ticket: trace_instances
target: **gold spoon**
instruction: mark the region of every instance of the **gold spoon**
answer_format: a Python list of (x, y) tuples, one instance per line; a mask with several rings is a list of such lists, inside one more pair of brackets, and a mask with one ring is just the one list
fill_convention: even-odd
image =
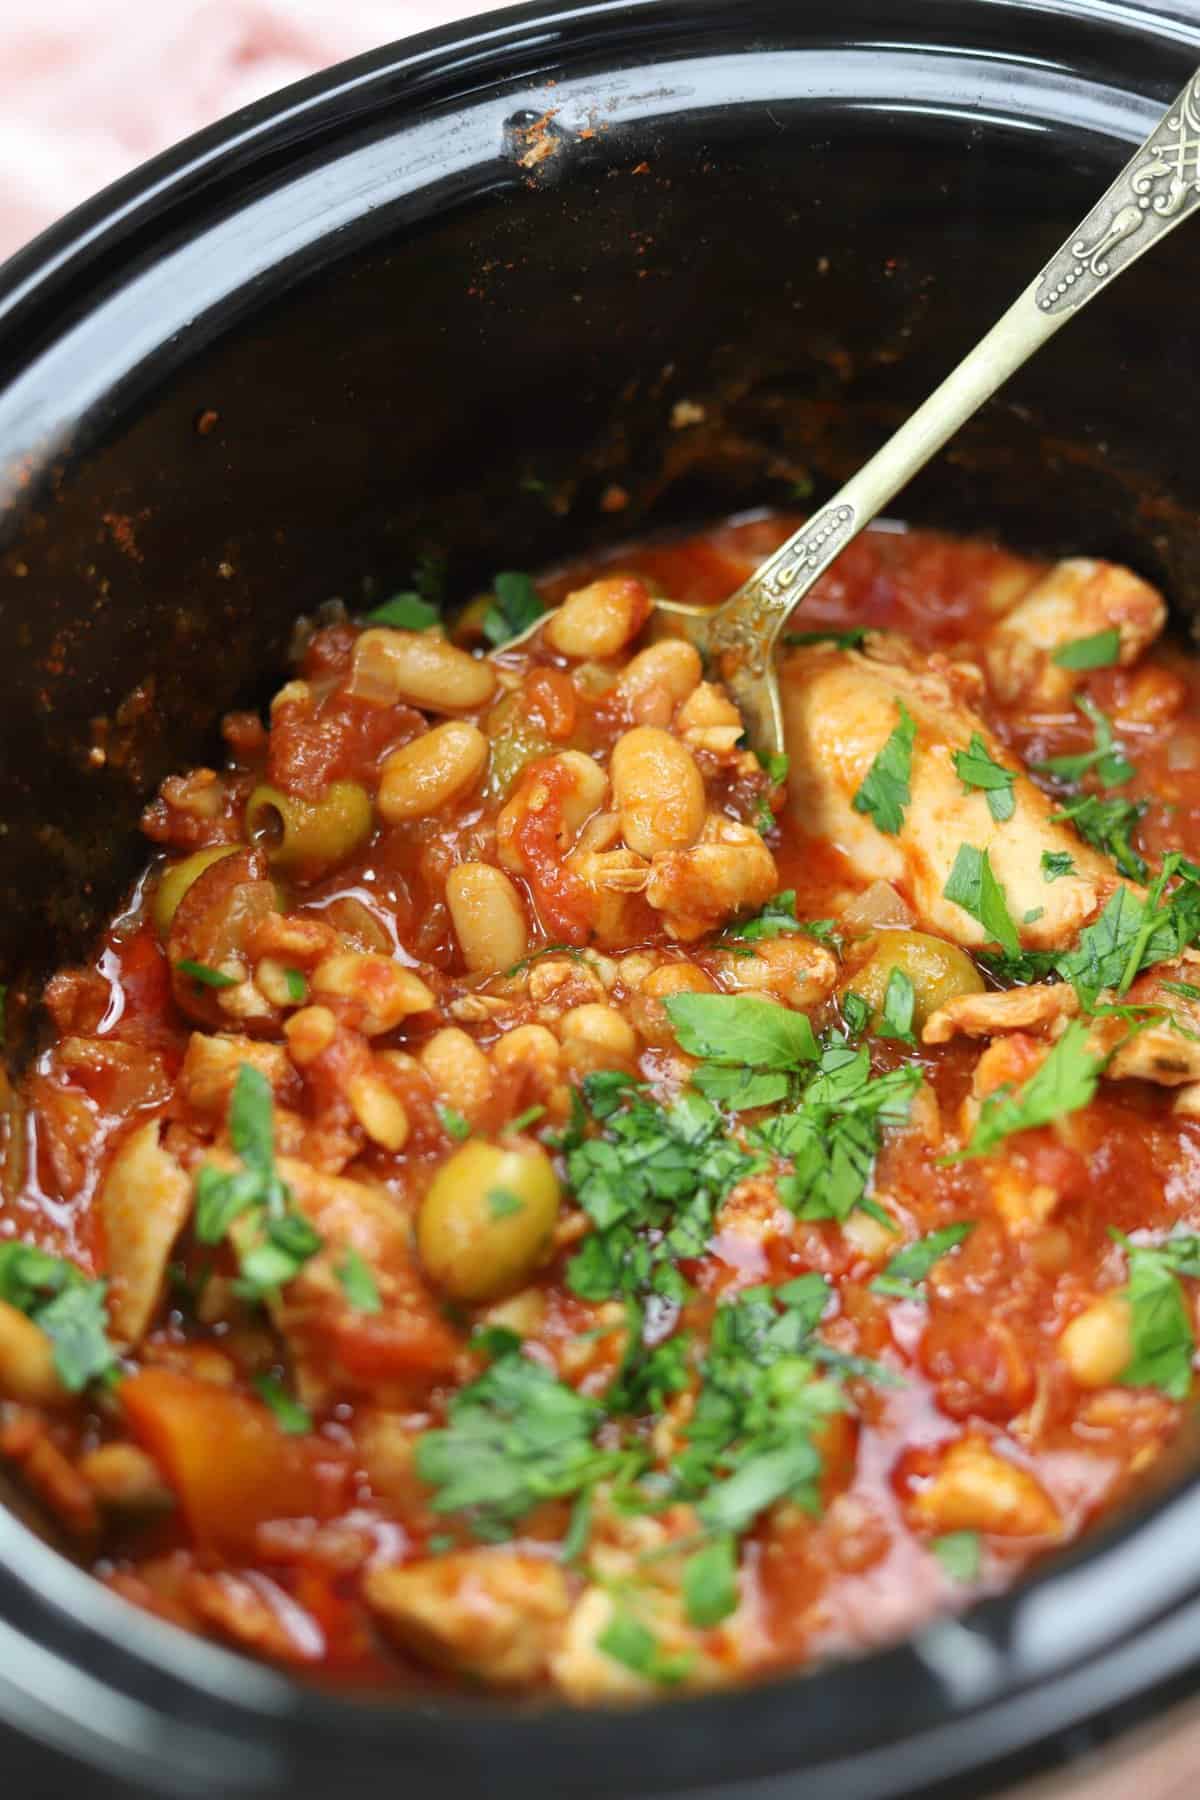
[(1092, 297), (1189, 214), (1200, 199), (1200, 74), (1198, 70), (1097, 204), (1012, 305), (920, 407), (830, 501), (768, 558), (727, 601), (713, 609), (658, 598), (655, 609), (688, 619), (687, 634), (728, 687), (741, 712), (751, 746), (764, 754), (783, 750), (782, 714), (773, 653), (783, 623), (832, 561), (1020, 365)]

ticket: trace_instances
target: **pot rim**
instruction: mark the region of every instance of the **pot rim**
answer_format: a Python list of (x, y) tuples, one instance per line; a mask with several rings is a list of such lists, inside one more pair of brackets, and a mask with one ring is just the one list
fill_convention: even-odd
[[(1090, 1537), (1007, 1592), (862, 1658), (734, 1691), (673, 1701), (632, 1714), (549, 1707), (526, 1713), (479, 1701), (332, 1694), (288, 1679), (136, 1610), (55, 1553), (0, 1507), (0, 1718), (42, 1742), (130, 1777), (199, 1793), (277, 1793), (302, 1759), (351, 1740), (362, 1766), (378, 1779), (440, 1759), (445, 1773), (484, 1782), (499, 1796), (529, 1791), (529, 1757), (543, 1759), (558, 1792), (725, 1791), (731, 1781), (760, 1800), (790, 1792), (796, 1771), (821, 1772), (821, 1799), (894, 1795), (972, 1775), (971, 1793), (1014, 1772), (1016, 1757), (1043, 1764), (1066, 1731), (1114, 1729), (1186, 1690), (1200, 1669), (1200, 1562), (1194, 1554), (1200, 1478), (1196, 1476)], [(596, 53), (625, 68), (667, 43), (701, 45), (711, 31), (748, 30), (746, 14), (786, 17), (782, 0), (536, 0), (372, 51), (245, 108), (154, 159), (52, 225), (0, 269), (0, 334), (9, 374), (37, 377), (38, 363), (94, 293), (122, 283), (191, 210), (208, 217), (236, 200), (247, 169), (289, 171), (376, 120), (395, 131), (424, 109), (527, 81)], [(974, 0), (977, 24), (993, 19), (1020, 44), (1022, 29), (1052, 25), (1108, 52), (1111, 82), (1116, 47), (1132, 36), (1181, 68), (1200, 59), (1200, 22), (1125, 0)], [(950, 14), (945, 0), (911, 0), (905, 37), (919, 44), (922, 22)], [(1024, 56), (1010, 47), (994, 53), (1019, 71)], [(0, 392), (0, 433), (13, 426)], [(647, 1774), (648, 1726), (657, 1765)]]

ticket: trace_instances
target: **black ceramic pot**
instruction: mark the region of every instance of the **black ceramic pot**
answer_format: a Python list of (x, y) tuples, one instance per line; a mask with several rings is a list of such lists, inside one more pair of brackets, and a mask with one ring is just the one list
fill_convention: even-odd
[[(569, 549), (833, 487), (938, 379), (1033, 273), (1200, 59), (1200, 16), (1091, 0), (584, 0), (531, 6), (380, 52), (238, 115), (110, 190), (13, 260), (0, 277), (0, 556), (0, 972), (19, 996), (83, 944), (143, 854), (134, 829), (139, 802), (163, 774), (211, 752), (220, 711), (261, 698), (297, 612), (406, 585), (419, 557), (445, 558), (454, 592), (499, 566), (534, 566)], [(977, 1796), (1165, 1709), (1200, 1682), (1200, 1489), (1188, 1477), (1012, 1594), (855, 1664), (759, 1688), (633, 1714), (517, 1714), (478, 1704), (379, 1704), (305, 1689), (128, 1610), (0, 1511), (0, 1787), (22, 1795), (166, 1793), (250, 1800), (326, 1795), (809, 1797)], [(1166, 585), (1182, 622), (1200, 612), (1200, 461), (1195, 446), (1200, 228), (1190, 226), (1142, 263), (1024, 370), (902, 500), (909, 518), (997, 532), (1018, 547), (1115, 555)]]

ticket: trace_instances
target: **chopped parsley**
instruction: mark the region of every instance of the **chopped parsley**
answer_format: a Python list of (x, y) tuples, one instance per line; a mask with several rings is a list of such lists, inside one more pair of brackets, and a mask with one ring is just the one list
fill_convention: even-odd
[(1129, 1303), (1132, 1344), (1132, 1358), (1119, 1379), (1123, 1385), (1156, 1388), (1175, 1400), (1185, 1400), (1191, 1391), (1195, 1345), (1190, 1308), (1178, 1278), (1179, 1272), (1200, 1277), (1200, 1239), (1185, 1236), (1151, 1247), (1123, 1240), (1128, 1260), (1129, 1280), (1124, 1292)]
[(985, 1097), (970, 1141), (954, 1160), (988, 1154), (1012, 1134), (1050, 1124), (1089, 1104), (1094, 1097), (1106, 1058), (1087, 1049), (1089, 1027), (1082, 1021), (1074, 1019), (1034, 1074), (1017, 1090), (1003, 1087)]
[(748, 1289), (716, 1310), (707, 1356), (701, 1368), (702, 1386), (686, 1428), (686, 1446), (672, 1465), (678, 1491), (694, 1501), (701, 1524), (712, 1533), (740, 1533), (772, 1504), (787, 1497), (811, 1512), (817, 1510), (822, 1458), (815, 1438), (825, 1421), (848, 1406), (838, 1380), (821, 1375), (805, 1348), (830, 1296), (823, 1278), (814, 1274), (782, 1286)]
[(898, 700), (899, 722), (873, 760), (867, 775), (852, 801), (853, 809), (860, 814), (869, 814), (880, 832), (895, 836), (901, 829), (905, 809), (911, 801), (910, 784), (912, 753), (916, 735), (916, 724), (902, 701)]
[(670, 1656), (664, 1655), (653, 1632), (625, 1608), (618, 1608), (596, 1638), (596, 1646), (607, 1655), (643, 1678), (664, 1686), (674, 1685), (687, 1677), (692, 1665), (692, 1658), (685, 1654)]
[(197, 985), (214, 989), (225, 989), (239, 985), (239, 977), (232, 976), (206, 964), (189, 959), (182, 959), (174, 965), (176, 970), (192, 979)]
[(253, 1378), (252, 1385), (259, 1396), (272, 1412), (282, 1431), (290, 1435), (305, 1435), (312, 1430), (313, 1422), (309, 1411), (289, 1394), (278, 1379), (266, 1372)]
[(418, 632), (423, 632), (438, 624), (441, 618), (438, 609), (415, 591), (406, 591), (397, 594), (367, 614), (367, 620), (371, 624)]
[(118, 1358), (107, 1337), (106, 1282), (90, 1280), (71, 1262), (21, 1242), (10, 1241), (0, 1245), (0, 1299), (31, 1319), (52, 1340), (55, 1369), (66, 1390), (77, 1394), (94, 1381), (114, 1377)]
[(1052, 654), (1051, 660), (1056, 666), (1073, 671), (1087, 671), (1112, 666), (1118, 662), (1121, 646), (1120, 629), (1113, 627), (1068, 642), (1058, 647)]
[(1075, 863), (1071, 855), (1066, 852), (1043, 851), (1041, 857), (1041, 871), (1045, 881), (1051, 883), (1063, 877), (1075, 875), (1076, 871)]
[(1158, 985), (1161, 990), (1192, 1001), (1200, 1001), (1200, 987), (1185, 982), (1162, 980)]
[(1062, 802), (1059, 811), (1052, 815), (1052, 822), (1070, 822), (1085, 841), (1112, 858), (1121, 873), (1134, 880), (1143, 881), (1149, 871), (1145, 860), (1133, 846), (1130, 834), (1148, 809), (1148, 802), (1090, 793)]
[(966, 1239), (974, 1228), (974, 1221), (959, 1221), (924, 1236), (897, 1252), (870, 1285), (873, 1292), (893, 1298), (919, 1301), (924, 1298), (922, 1283), (938, 1261)]
[(961, 1584), (970, 1584), (978, 1578), (982, 1560), (982, 1541), (978, 1531), (965, 1529), (942, 1535), (930, 1541), (929, 1548), (951, 1580)]
[(682, 1589), (686, 1613), (690, 1623), (702, 1629), (714, 1627), (734, 1611), (738, 1602), (738, 1557), (735, 1537), (725, 1534), (714, 1539), (690, 1556), (684, 1567)]
[(225, 1171), (210, 1163), (203, 1164), (196, 1175), (194, 1229), (199, 1242), (216, 1245), (232, 1233), (238, 1256), (240, 1273), (237, 1289), (245, 1299), (260, 1300), (274, 1296), (322, 1247), (322, 1239), (304, 1216), (290, 1209), (292, 1196), (275, 1169), (272, 1091), (266, 1077), (250, 1063), (240, 1065), (229, 1106), (229, 1131), (232, 1144), (243, 1165), (238, 1171)]
[[(1092, 1008), (1101, 989), (1114, 988), (1119, 996), (1125, 993), (1140, 972), (1156, 963), (1174, 959), (1200, 936), (1200, 869), (1177, 852), (1169, 853), (1144, 899), (1125, 886), (1116, 887), (1097, 920), (1082, 931), (1076, 947), (1059, 958), (1055, 966), (1060, 975), (1074, 984), (1085, 1007)], [(1168, 893), (1168, 883), (1178, 883)]]
[(867, 631), (866, 627), (853, 627), (842, 630), (832, 629), (788, 632), (782, 636), (782, 644), (788, 648), (803, 647), (821, 643), (829, 643), (838, 649), (858, 649), (866, 639)]
[(472, 1126), (462, 1113), (451, 1107), (439, 1104), (436, 1108), (438, 1119), (448, 1136), (457, 1141), (464, 1141), (471, 1136)]
[(758, 761), (771, 782), (777, 785), (786, 781), (790, 766), (790, 756), (785, 752), (775, 752), (758, 750), (756, 754)]
[(1067, 782), (1078, 782), (1086, 773), (1094, 773), (1104, 787), (1118, 786), (1131, 779), (1135, 771), (1115, 737), (1111, 722), (1087, 695), (1077, 695), (1076, 704), (1093, 726), (1093, 748), (1086, 752), (1063, 755), (1029, 765), (1039, 772)]
[(989, 938), (997, 942), (1009, 956), (1020, 954), (1020, 940), (1002, 889), (992, 869), (988, 852), (964, 843), (959, 849), (943, 892), (946, 899), (959, 906), (982, 925)]
[(290, 1003), (299, 1006), (304, 1004), (307, 998), (307, 983), (304, 975), (300, 970), (288, 967), (284, 971), (285, 990)]
[(433, 1490), (432, 1507), (438, 1513), (465, 1512), (477, 1537), (495, 1542), (509, 1537), (514, 1524), (542, 1500), (573, 1498), (627, 1462), (628, 1453), (597, 1448), (594, 1439), (606, 1415), (600, 1403), (569, 1388), (546, 1369), (509, 1346), (482, 1376), (456, 1393), (448, 1402), (446, 1426), (421, 1435), (414, 1450), (417, 1475)]
[(817, 1072), (806, 1088), (798, 1108), (771, 1116), (757, 1128), (754, 1138), (792, 1166), (776, 1183), (779, 1198), (800, 1218), (845, 1220), (864, 1200), (881, 1143), (882, 1126), (906, 1122), (914, 1093), (923, 1080), (921, 1069), (910, 1064), (873, 1079), (868, 1046), (833, 1043), (822, 1051)]
[(503, 1187), (495, 1187), (487, 1191), (486, 1200), (490, 1219), (497, 1221), (514, 1216), (524, 1211), (525, 1203), (519, 1195)]
[(898, 966), (894, 966), (889, 973), (878, 1031), (878, 1035), (915, 1045), (913, 1026), (915, 1003), (915, 991), (910, 977)]
[(383, 1308), (376, 1280), (371, 1268), (356, 1249), (349, 1247), (342, 1259), (334, 1268), (334, 1273), (350, 1304), (355, 1310), (367, 1314), (378, 1314)]
[[(566, 1267), (567, 1285), (582, 1298), (595, 1301), (648, 1292), (682, 1299), (687, 1287), (673, 1263), (704, 1254), (716, 1209), (732, 1187), (761, 1164), (727, 1133), (720, 1111), (699, 1092), (685, 1092), (665, 1108), (652, 1103), (627, 1076), (618, 1083), (595, 1074), (585, 1078), (575, 1126), (565, 1147), (569, 1187), (594, 1226)], [(589, 1117), (602, 1129), (591, 1137), (583, 1134)]]
[(1016, 774), (995, 761), (990, 754), (980, 732), (972, 733), (968, 749), (956, 751), (953, 758), (955, 769), (964, 786), (964, 791), (981, 790), (986, 793), (989, 810), (993, 819), (999, 823), (1012, 819), (1015, 809), (1014, 785)]
[(758, 913), (732, 923), (720, 934), (721, 939), (749, 942), (771, 939), (786, 935), (807, 935), (820, 942), (829, 943), (835, 954), (840, 952), (841, 939), (835, 919), (822, 919), (803, 921), (798, 919), (795, 889), (782, 891), (767, 901)]
[(526, 630), (542, 617), (546, 609), (530, 577), (521, 572), (503, 572), (496, 575), (493, 582), (493, 603), (485, 613), (482, 623), (483, 634), (493, 646), (499, 647)]
[(543, 1104), (533, 1104), (512, 1119), (506, 1128), (507, 1132), (511, 1134), (519, 1134), (525, 1131), (545, 1115), (546, 1109)]

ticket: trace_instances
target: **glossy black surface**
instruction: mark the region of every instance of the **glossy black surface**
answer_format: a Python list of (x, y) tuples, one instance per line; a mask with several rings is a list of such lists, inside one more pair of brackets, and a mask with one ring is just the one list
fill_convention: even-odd
[[(48, 234), (0, 274), (0, 463), (8, 496), (1, 549), (0, 977), (24, 986), (86, 939), (143, 853), (133, 825), (140, 800), (163, 773), (214, 752), (218, 712), (262, 695), (298, 611), (407, 583), (418, 556), (445, 555), (455, 592), (500, 566), (533, 566), (567, 548), (790, 497), (797, 482), (827, 492), (944, 372), (1037, 268), (1200, 59), (1200, 22), (1117, 4), (833, 0), (638, 1), (522, 9), (362, 60), (239, 116), (134, 176)], [(132, 1613), (0, 1515), (0, 1711), (26, 1794), (65, 1791), (50, 1745), (89, 1769), (89, 1790), (247, 1796), (413, 1793), (613, 1796), (677, 1793), (871, 1800), (921, 1793), (969, 1794), (1058, 1759), (1191, 1689), (1200, 1670), (1200, 1495), (1187, 1484), (1144, 1517), (1079, 1550), (1020, 1591), (851, 1666), (757, 1689), (618, 1717), (351, 1702), (308, 1691)], [(1200, 232), (1183, 230), (1133, 271), (1017, 377), (896, 508), (914, 519), (999, 532), (1018, 546), (1116, 555), (1167, 585), (1181, 622), (1200, 612), (1200, 467), (1194, 450)], [(672, 430), (672, 407), (685, 398), (705, 408), (704, 424)], [(545, 113), (549, 157), (523, 165)], [(600, 505), (613, 483), (631, 496), (623, 514)], [(150, 678), (155, 706), (129, 703)]]

